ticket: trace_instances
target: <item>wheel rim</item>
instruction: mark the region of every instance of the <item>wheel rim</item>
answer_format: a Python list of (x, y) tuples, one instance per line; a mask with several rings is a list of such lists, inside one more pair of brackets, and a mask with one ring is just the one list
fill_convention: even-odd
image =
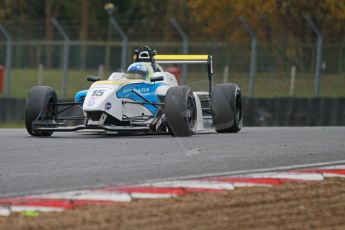
[(238, 93), (236, 93), (236, 121), (239, 122), (242, 118), (242, 108), (241, 99), (241, 95)]
[(186, 117), (190, 130), (193, 130), (195, 126), (196, 120), (196, 114), (195, 101), (193, 97), (189, 96), (188, 95), (187, 104), (187, 117)]
[(49, 119), (53, 119), (55, 115), (55, 108), (54, 104), (55, 104), (54, 98), (50, 98), (45, 112), (46, 112), (45, 115), (46, 118)]

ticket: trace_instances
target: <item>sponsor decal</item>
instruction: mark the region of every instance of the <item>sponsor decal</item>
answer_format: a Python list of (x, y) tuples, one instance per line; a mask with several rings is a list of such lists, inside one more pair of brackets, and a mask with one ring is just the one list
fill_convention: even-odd
[(98, 97), (103, 95), (105, 91), (106, 90), (95, 90), (92, 92), (92, 96), (97, 96)]
[(103, 96), (103, 95), (105, 92), (105, 90), (101, 90), (97, 89), (93, 91), (91, 96), (87, 103), (87, 106), (93, 106), (96, 102), (97, 98)]
[(155, 89), (155, 88), (150, 89), (150, 87), (136, 86), (128, 85), (130, 86), (126, 86), (122, 88), (120, 92), (123, 94), (127, 96), (131, 96), (129, 95), (134, 91), (135, 91), (141, 94), (146, 94), (153, 93)]
[(105, 105), (105, 109), (108, 110), (110, 110), (112, 106), (110, 102), (107, 102)]
[(98, 96), (91, 96), (87, 103), (88, 106), (92, 106), (96, 103), (97, 97)]

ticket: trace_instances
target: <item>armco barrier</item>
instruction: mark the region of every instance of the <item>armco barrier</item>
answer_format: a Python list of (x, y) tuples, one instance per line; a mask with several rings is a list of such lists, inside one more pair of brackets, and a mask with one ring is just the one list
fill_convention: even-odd
[(4, 77), (5, 70), (3, 65), (0, 65), (0, 93), (1, 95), (4, 91), (5, 81), (5, 75)]
[(24, 120), (24, 114), (25, 100), (23, 99), (13, 99), (11, 98), (7, 99), (1, 98), (0, 101), (0, 123), (13, 122), (23, 122)]
[[(270, 98), (266, 99), (256, 98), (243, 98), (244, 112), (244, 126), (345, 126), (345, 98)], [(10, 99), (0, 98), (0, 123), (11, 122), (24, 122), (24, 111), (25, 99)]]
[(268, 99), (248, 98), (244, 98), (244, 120), (245, 126), (341, 126), (345, 125), (345, 98), (272, 98)]

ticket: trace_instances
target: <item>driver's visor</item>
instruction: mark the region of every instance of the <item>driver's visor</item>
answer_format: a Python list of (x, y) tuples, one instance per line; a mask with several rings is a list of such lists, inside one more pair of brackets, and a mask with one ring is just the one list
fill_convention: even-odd
[(140, 79), (145, 80), (145, 73), (143, 72), (137, 71), (139, 72), (133, 72), (127, 73), (127, 78), (130, 79)]

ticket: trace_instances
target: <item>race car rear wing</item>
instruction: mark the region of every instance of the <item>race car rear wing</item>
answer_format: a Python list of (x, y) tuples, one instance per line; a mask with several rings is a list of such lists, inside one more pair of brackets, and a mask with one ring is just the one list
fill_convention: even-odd
[(210, 55), (191, 55), (187, 54), (171, 55), (161, 55), (156, 54), (154, 57), (155, 62), (161, 64), (207, 64), (208, 68), (209, 91), (210, 96), (213, 88), (213, 73), (212, 56)]
[(182, 63), (190, 64), (207, 63), (209, 60), (210, 55), (191, 55), (187, 54), (175, 55), (157, 55), (153, 56), (157, 63), (177, 63), (181, 64)]
[(168, 55), (158, 55), (156, 51), (152, 49), (148, 46), (143, 46), (134, 50), (133, 55), (133, 62), (151, 62), (155, 72), (158, 70), (155, 63), (166, 64), (207, 64), (208, 73), (209, 89), (209, 93), (210, 97), (213, 87), (213, 74), (212, 55), (192, 55), (188, 54)]

